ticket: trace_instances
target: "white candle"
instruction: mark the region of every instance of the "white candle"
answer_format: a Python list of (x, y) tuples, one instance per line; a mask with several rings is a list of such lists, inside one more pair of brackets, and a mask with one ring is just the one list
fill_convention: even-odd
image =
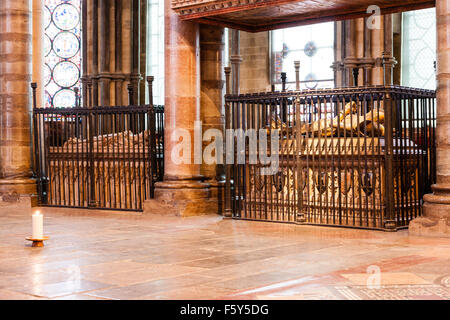
[(43, 239), (43, 215), (40, 214), (40, 212), (36, 212), (32, 217), (32, 231), (33, 231), (32, 235), (33, 239), (39, 240)]

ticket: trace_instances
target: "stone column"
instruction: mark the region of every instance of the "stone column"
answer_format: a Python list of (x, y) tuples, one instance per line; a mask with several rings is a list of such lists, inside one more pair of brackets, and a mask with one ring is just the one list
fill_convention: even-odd
[(356, 20), (352, 19), (353, 20), (348, 20), (344, 22), (345, 24), (345, 36), (346, 56), (344, 60), (344, 65), (346, 74), (345, 79), (346, 77), (346, 86), (354, 86), (353, 73), (353, 69), (357, 67), (359, 61), (357, 57), (356, 46)]
[(393, 85), (401, 85), (401, 68), (402, 62), (401, 64), (402, 58), (402, 13), (396, 13), (392, 15), (393, 33), (393, 46), (392, 53), (393, 51), (393, 56), (397, 62), (397, 63), (393, 70)]
[(334, 86), (337, 88), (342, 86), (342, 78), (343, 78), (341, 70), (341, 63), (343, 56), (343, 41), (341, 41), (342, 33), (343, 32), (342, 27), (342, 22), (340, 21), (338, 22), (334, 22), (335, 27), (334, 42), (334, 61), (331, 67), (333, 69), (334, 77)]
[[(224, 127), (225, 123), (224, 118), (224, 80), (223, 65), (224, 43), (224, 29), (219, 27), (206, 25), (200, 25), (200, 32), (201, 68), (201, 120), (203, 124), (203, 133), (210, 129), (216, 129), (222, 132), (224, 137)], [(211, 192), (212, 200), (218, 200), (219, 204), (218, 212), (221, 213), (222, 205), (222, 192), (225, 180), (224, 164), (217, 164), (209, 165), (204, 162), (201, 166), (201, 173), (211, 185)], [(204, 142), (203, 146), (204, 148), (212, 142)]]
[(44, 0), (33, 0), (33, 9), (32, 18), (33, 24), (32, 28), (33, 32), (32, 51), (32, 63), (33, 67), (32, 76), (32, 82), (38, 83), (37, 94), (37, 107), (44, 107), (44, 88), (45, 84), (44, 82), (43, 67), (45, 64), (45, 60), (43, 44), (44, 31), (43, 18), (43, 12)]
[(437, 0), (436, 5), (437, 27), (437, 125), (436, 129), (437, 149), (437, 184), (433, 186), (434, 194), (426, 195), (424, 198), (425, 202), (424, 207), (424, 216), (413, 221), (410, 226), (410, 233), (416, 235), (445, 236), (450, 238), (450, 128), (450, 21), (450, 0)]
[(371, 29), (371, 48), (372, 56), (375, 60), (374, 67), (371, 72), (371, 85), (383, 85), (383, 76), (382, 59), (382, 55), (384, 51), (384, 20), (385, 16), (381, 16), (381, 24), (379, 29)]
[(141, 7), (140, 4), (140, 0), (131, 0), (131, 23), (130, 46), (132, 48), (131, 57), (131, 77), (130, 81), (133, 87), (133, 96), (134, 104), (139, 105), (139, 84), (141, 79), (140, 70), (140, 12)]
[[(182, 21), (172, 9), (170, 0), (165, 0), (165, 107), (165, 171), (164, 182), (156, 184), (155, 199), (147, 201), (144, 209), (146, 213), (174, 214), (182, 216), (188, 216), (214, 213), (214, 208), (210, 208), (210, 185), (203, 182), (205, 178), (201, 176), (200, 163), (195, 164), (194, 153), (195, 148), (194, 143), (195, 139), (194, 130), (195, 122), (200, 121), (200, 67), (199, 24), (191, 22)], [(186, 141), (185, 145), (191, 145), (191, 150), (184, 149), (182, 153), (177, 147), (181, 141)], [(188, 157), (179, 164), (172, 154)], [(183, 138), (179, 135), (186, 134)]]
[(232, 71), (232, 90), (233, 94), (240, 94), (240, 66), (244, 60), (240, 54), (240, 42), (241, 42), (240, 38), (241, 34), (239, 30), (234, 30), (234, 28), (231, 32), (231, 53), (230, 60)]
[(372, 38), (371, 30), (367, 27), (367, 18), (364, 18), (363, 37), (364, 41), (363, 46), (363, 57), (361, 60), (361, 66), (363, 70), (363, 85), (368, 87), (371, 83), (372, 77), (372, 68), (375, 62), (372, 58), (372, 50), (371, 46)]
[(32, 77), (32, 65), (31, 0), (1, 0), (0, 5), (0, 130), (0, 193), (2, 197), (0, 201), (17, 201), (19, 196), (29, 196), (35, 193), (36, 189), (35, 181), (31, 179), (32, 175), (31, 168), (31, 91), (30, 84)]
[[(91, 0), (91, 16), (88, 16), (88, 20), (92, 22), (92, 30), (91, 28), (92, 33), (89, 45), (92, 45), (92, 60), (91, 75), (93, 87), (92, 89), (93, 93), (93, 102), (91, 106), (98, 106), (99, 100), (99, 85), (98, 81), (99, 67), (99, 33), (98, 35), (99, 29), (99, 0)], [(84, 50), (89, 50), (88, 48), (84, 48)]]
[[(139, 64), (132, 52), (137, 49), (132, 46), (139, 48), (139, 37), (132, 37), (134, 16), (139, 15), (139, 10), (131, 6), (135, 2), (118, 0), (83, 0), (84, 7), (83, 12), (83, 54), (84, 61), (83, 66), (83, 95), (87, 96), (87, 83), (92, 80), (92, 98), (94, 107), (100, 104), (101, 106), (124, 105), (128, 104), (128, 95), (127, 84), (132, 82), (138, 85), (141, 78), (139, 71)], [(134, 100), (138, 104), (137, 94)], [(136, 86), (134, 93), (139, 93)], [(137, 57), (139, 58), (139, 51)]]
[(393, 27), (392, 14), (388, 14), (384, 16), (383, 24), (384, 22), (384, 50), (382, 55), (383, 73), (383, 83), (386, 85), (393, 85), (393, 69), (396, 63), (396, 61), (393, 55)]
[(269, 53), (270, 49), (269, 32), (250, 33), (246, 32), (239, 32), (233, 38), (234, 30), (231, 39), (231, 53), (230, 60), (232, 69), (232, 86), (231, 91), (234, 93), (247, 93), (262, 92), (270, 89), (271, 81), (269, 66), (270, 64), (270, 57)]
[(82, 11), (81, 15), (82, 29), (82, 61), (84, 62), (82, 65), (81, 90), (81, 94), (83, 98), (82, 101), (82, 106), (86, 108), (88, 105), (88, 90), (87, 86), (89, 79), (89, 66), (86, 62), (90, 56), (88, 50), (88, 37), (89, 31), (92, 26), (92, 22), (88, 22), (88, 11), (89, 13), (88, 4), (88, 0), (82, 0)]
[[(149, 0), (145, 0), (140, 2), (140, 21), (139, 25), (140, 29), (140, 37), (139, 42), (140, 40), (139, 70), (140, 76), (144, 81), (139, 81), (139, 104), (146, 104), (146, 93), (147, 83), (145, 80), (145, 76), (152, 76), (150, 75), (146, 75), (147, 71), (147, 62), (150, 57), (151, 56), (147, 57), (147, 47), (148, 32), (147, 34), (148, 26), (148, 19), (147, 19)], [(141, 77), (144, 76), (144, 78)]]
[(110, 12), (111, 0), (99, 0), (99, 69), (99, 87), (100, 95), (99, 93), (100, 103), (101, 106), (110, 106), (110, 76), (111, 78), (110, 71), (111, 62), (110, 51)]
[(121, 22), (115, 24), (115, 44), (116, 48), (114, 56), (115, 62), (114, 64), (116, 76), (115, 81), (115, 95), (114, 99), (115, 101), (115, 105), (123, 105), (123, 87), (124, 77), (119, 75), (122, 73), (123, 66), (122, 57), (122, 30), (123, 26), (122, 19), (122, 2), (116, 0), (115, 8), (116, 8), (114, 17), (115, 21)]

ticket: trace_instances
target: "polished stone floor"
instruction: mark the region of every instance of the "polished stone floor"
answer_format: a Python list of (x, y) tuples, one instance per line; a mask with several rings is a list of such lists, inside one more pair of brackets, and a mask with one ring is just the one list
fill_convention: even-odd
[(410, 237), (407, 231), (394, 233), (224, 220), (216, 216), (186, 218), (78, 210), (44, 209), (46, 235), (51, 237), (44, 248), (33, 248), (24, 240), (31, 232), (31, 211), (2, 208), (0, 214), (0, 299), (214, 299), (450, 299), (450, 239)]

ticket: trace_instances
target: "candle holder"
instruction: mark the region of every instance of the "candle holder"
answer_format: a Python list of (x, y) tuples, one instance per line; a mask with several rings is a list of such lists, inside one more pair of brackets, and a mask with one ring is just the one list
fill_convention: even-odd
[(43, 239), (33, 239), (33, 237), (27, 237), (26, 240), (32, 242), (32, 246), (33, 248), (38, 247), (44, 247), (44, 241), (50, 240), (49, 239), (49, 237), (43, 237)]

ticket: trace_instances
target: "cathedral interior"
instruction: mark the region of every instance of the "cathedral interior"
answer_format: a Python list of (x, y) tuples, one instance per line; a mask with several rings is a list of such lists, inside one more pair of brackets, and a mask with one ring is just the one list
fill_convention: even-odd
[(129, 0), (0, 0), (0, 261), (0, 300), (398, 300), (450, 300), (450, 0)]

